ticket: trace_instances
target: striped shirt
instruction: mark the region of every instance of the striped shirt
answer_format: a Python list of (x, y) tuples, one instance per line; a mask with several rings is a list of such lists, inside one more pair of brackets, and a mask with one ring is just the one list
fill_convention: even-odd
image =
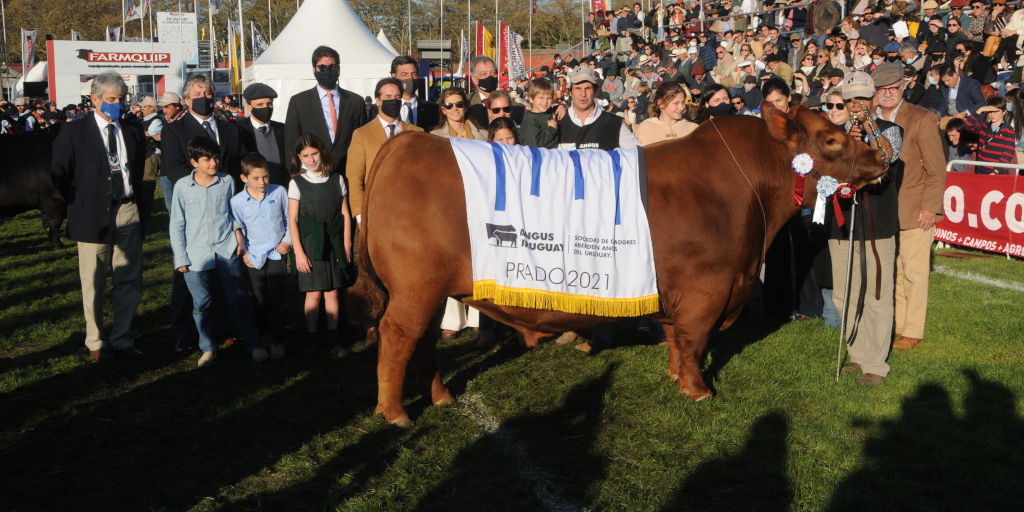
[[(975, 112), (969, 112), (965, 119), (965, 126), (968, 131), (979, 136), (978, 149), (976, 155), (977, 160), (985, 162), (1012, 163), (1015, 156), (1016, 130), (1009, 120), (1001, 123), (994, 131), (990, 123), (984, 120)], [(980, 166), (976, 166), (975, 174), (1009, 174), (1009, 169)]]

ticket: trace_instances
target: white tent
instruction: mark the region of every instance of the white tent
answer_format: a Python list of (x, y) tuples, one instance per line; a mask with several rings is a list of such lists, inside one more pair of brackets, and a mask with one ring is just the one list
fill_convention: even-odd
[(387, 37), (383, 31), (384, 30), (380, 28), (376, 36), (377, 40), (395, 56), (399, 56), (399, 53), (394, 47)]
[(372, 96), (376, 82), (389, 75), (391, 61), (395, 56), (378, 41), (345, 0), (305, 0), (296, 13), (267, 49), (245, 72), (245, 84), (259, 82), (271, 86), (280, 95), (275, 101), (274, 120), (284, 121), (290, 96), (315, 86), (311, 57), (316, 46), (327, 45), (340, 53), (340, 73), (339, 86), (363, 96)]
[(23, 70), (23, 74), (15, 83), (14, 88), (15, 96), (24, 96), (24, 86), (25, 82), (47, 82), (47, 61), (43, 61), (37, 61), (31, 69), (26, 74)]

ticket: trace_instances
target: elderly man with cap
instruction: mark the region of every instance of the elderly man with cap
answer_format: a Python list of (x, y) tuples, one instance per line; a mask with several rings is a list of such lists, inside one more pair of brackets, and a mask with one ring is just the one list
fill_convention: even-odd
[(267, 160), (270, 183), (287, 187), (290, 178), (285, 157), (284, 132), (284, 123), (271, 120), (273, 112), (273, 101), (277, 96), (276, 91), (269, 86), (261, 83), (253, 83), (245, 88), (243, 95), (244, 104), (249, 116), (238, 120), (239, 136), (243, 153), (255, 152), (260, 154)]
[(905, 165), (903, 181), (899, 191), (899, 220), (900, 226), (895, 289), (895, 332), (898, 337), (892, 348), (903, 350), (914, 348), (923, 338), (927, 310), (931, 247), (934, 236), (936, 218), (942, 214), (944, 193), (946, 187), (945, 156), (935, 123), (935, 115), (929, 110), (904, 102), (902, 96), (904, 83), (899, 65), (886, 62), (871, 74), (877, 90), (875, 98), (879, 118), (899, 125), (904, 131), (901, 158)]
[(140, 122), (145, 132), (146, 142), (146, 161), (140, 188), (136, 194), (142, 226), (144, 231), (152, 211), (155, 190), (157, 181), (162, 173), (162, 160), (160, 146), (161, 135), (163, 128), (163, 122), (157, 109), (157, 103), (152, 96), (144, 96), (139, 103), (141, 111)]
[(677, 65), (677, 74), (683, 78), (690, 89), (699, 88), (696, 82), (693, 78), (693, 69), (699, 64), (704, 67), (704, 61), (698, 56), (699, 50), (695, 45), (687, 47), (687, 55), (685, 59)]
[[(876, 387), (884, 382), (890, 370), (886, 360), (890, 351), (893, 318), (894, 270), (896, 255), (896, 237), (899, 231), (898, 208), (898, 194), (901, 184), (904, 164), (899, 158), (903, 142), (901, 127), (876, 117), (873, 105), (876, 88), (871, 76), (862, 71), (854, 71), (844, 79), (841, 86), (843, 103), (830, 109), (829, 119), (857, 140), (865, 142), (877, 150), (888, 160), (889, 168), (879, 181), (857, 191), (857, 201), (854, 206), (852, 198), (838, 198), (841, 217), (828, 208), (826, 214), (829, 218), (829, 250), (832, 264), (833, 288), (833, 301), (840, 314), (845, 315), (849, 362), (842, 370), (843, 374), (861, 374), (856, 383), (869, 387)], [(850, 260), (850, 224), (854, 225), (852, 266)], [(847, 288), (850, 293), (848, 308), (843, 308)], [(850, 283), (846, 283), (848, 267), (852, 268)], [(850, 222), (851, 214), (856, 214), (856, 221)]]
[[(176, 93), (172, 92), (165, 92), (155, 104), (162, 110), (163, 116), (162, 122), (169, 124), (179, 120), (184, 114), (184, 110), (181, 104), (180, 96)], [(171, 198), (173, 191), (173, 182), (165, 175), (159, 176), (159, 182), (165, 206), (169, 212), (170, 209)], [(161, 124), (161, 131), (164, 128)]]

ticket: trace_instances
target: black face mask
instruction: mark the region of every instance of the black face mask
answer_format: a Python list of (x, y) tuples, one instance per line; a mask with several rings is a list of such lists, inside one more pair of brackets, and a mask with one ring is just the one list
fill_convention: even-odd
[(380, 110), (386, 117), (397, 119), (400, 115), (402, 103), (401, 99), (391, 99), (387, 100), (382, 100)]
[(337, 84), (339, 76), (339, 71), (336, 70), (332, 71), (318, 71), (314, 71), (314, 76), (318, 84), (323, 88), (329, 90), (333, 89)]
[(496, 90), (498, 85), (498, 81), (497, 77), (491, 76), (478, 80), (478, 87), (483, 91), (488, 93), (492, 92)]
[(208, 116), (212, 113), (214, 104), (213, 99), (204, 97), (200, 98), (193, 98), (191, 102), (190, 110), (194, 113), (201, 116)]
[(264, 124), (268, 123), (272, 116), (273, 111), (273, 107), (263, 107), (259, 108), (255, 108), (249, 109), (253, 117)]
[(711, 116), (719, 117), (731, 114), (732, 106), (729, 102), (724, 102), (716, 106), (709, 106), (708, 111)]

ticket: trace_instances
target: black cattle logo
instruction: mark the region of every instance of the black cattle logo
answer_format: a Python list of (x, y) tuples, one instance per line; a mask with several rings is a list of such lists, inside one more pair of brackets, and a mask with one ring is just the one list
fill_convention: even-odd
[(497, 225), (486, 223), (487, 235), (491, 245), (499, 247), (504, 247), (507, 242), (508, 247), (517, 248), (517, 229), (512, 225)]

